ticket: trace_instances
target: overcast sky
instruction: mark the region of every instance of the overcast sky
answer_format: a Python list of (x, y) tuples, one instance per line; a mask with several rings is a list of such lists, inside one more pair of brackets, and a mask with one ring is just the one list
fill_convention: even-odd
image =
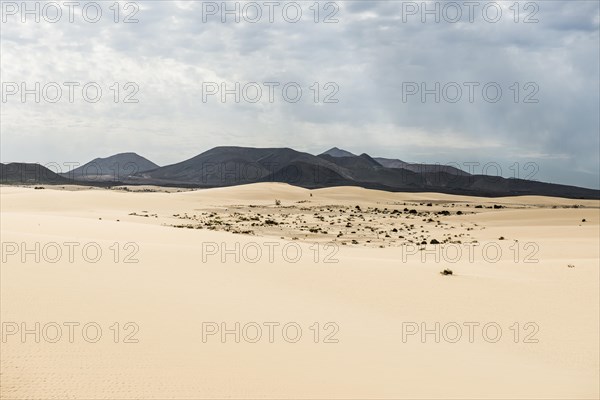
[[(384, 1), (306, 2), (269, 4), (240, 2), (236, 21), (234, 1), (227, 7), (235, 12), (223, 15), (221, 2), (161, 1), (122, 2), (117, 16), (112, 1), (97, 2), (83, 10), (84, 1), (70, 9), (65, 3), (39, 2), (40, 20), (36, 23), (34, 14), (23, 14), (21, 2), (2, 2), (1, 47), (1, 160), (48, 163), (83, 162), (120, 152), (134, 151), (161, 165), (178, 162), (220, 145), (291, 148), (316, 154), (335, 146), (354, 152), (399, 159), (410, 162), (451, 163), (480, 174), (485, 163), (491, 175), (500, 167), (504, 177), (514, 176), (598, 188), (600, 163), (599, 1), (570, 1), (480, 2), (471, 8), (464, 3), (428, 2), (428, 10), (440, 9), (439, 21), (418, 2)], [(221, 98), (221, 84), (233, 92), (239, 82), (239, 104), (232, 92)], [(35, 103), (36, 82), (40, 82), (40, 103)], [(94, 103), (96, 87), (100, 87), (103, 95)], [(73, 82), (73, 103), (66, 82)], [(63, 96), (54, 103), (58, 87)], [(22, 98), (23, 88), (33, 91)], [(86, 83), (87, 101), (81, 93)], [(34, 11), (36, 1), (27, 4)]]

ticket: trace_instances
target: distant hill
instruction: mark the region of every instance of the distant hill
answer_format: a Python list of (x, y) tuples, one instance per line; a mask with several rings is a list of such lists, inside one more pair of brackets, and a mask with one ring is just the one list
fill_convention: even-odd
[(37, 163), (7, 163), (9, 164), (0, 163), (0, 183), (5, 184), (67, 184), (71, 182), (69, 180), (55, 173), (49, 169)]
[(436, 164), (414, 163), (408, 163), (398, 159), (390, 159), (378, 157), (373, 158), (379, 163), (385, 167), (390, 168), (400, 168), (409, 170), (413, 172), (420, 173), (432, 173), (443, 172), (456, 175), (468, 176), (470, 174), (458, 168), (446, 165)]
[(375, 157), (374, 159), (383, 166), (389, 168), (403, 168), (410, 167), (411, 164), (398, 159), (391, 159), (379, 157)]
[(341, 149), (337, 147), (333, 147), (325, 152), (319, 155), (319, 156), (324, 155), (328, 155), (334, 157), (350, 157), (355, 156), (354, 154), (345, 150)]
[(103, 158), (97, 158), (89, 162), (62, 175), (64, 177), (78, 181), (99, 181), (103, 182), (112, 181), (121, 181), (131, 175), (138, 173), (154, 169), (160, 166), (143, 157), (133, 152), (126, 152)]
[[(371, 159), (381, 166), (388, 168), (396, 168), (405, 169), (417, 173), (436, 173), (443, 172), (456, 175), (468, 176), (470, 174), (458, 168), (452, 166), (437, 164), (415, 163), (410, 163), (397, 159), (392, 159), (379, 157), (375, 157)], [(356, 157), (356, 155), (352, 153), (337, 147), (334, 147), (319, 155), (319, 157), (324, 156), (330, 156), (336, 158), (345, 158)], [(360, 156), (367, 155), (363, 153), (364, 154)]]

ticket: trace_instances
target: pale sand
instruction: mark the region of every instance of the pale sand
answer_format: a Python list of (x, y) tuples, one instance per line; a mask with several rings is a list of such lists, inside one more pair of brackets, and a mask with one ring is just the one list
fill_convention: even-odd
[[(528, 196), (493, 199), (426, 193), (391, 193), (354, 188), (332, 188), (311, 191), (282, 184), (258, 184), (231, 188), (165, 193), (138, 193), (101, 189), (67, 190), (0, 187), (3, 262), (1, 268), (1, 313), (2, 327), (0, 393), (2, 398), (156, 398), (599, 398), (599, 316), (600, 202)], [(460, 247), (477, 240), (472, 263), (466, 249), (455, 264), (429, 254), (423, 263), (421, 252), (398, 239), (367, 231), (356, 231), (357, 244), (341, 245), (347, 235), (311, 234), (280, 215), (286, 213), (331, 230), (341, 209), (349, 213), (357, 205), (376, 232), (411, 224), (428, 232), (428, 239), (462, 234)], [(256, 344), (227, 335), (223, 344), (217, 334), (202, 342), (202, 322), (261, 324), (263, 336)], [(259, 213), (283, 224), (254, 227), (254, 235), (227, 233), (222, 224), (209, 231), (204, 225), (211, 212), (227, 222)], [(463, 336), (456, 344), (429, 334), (423, 344), (418, 334), (403, 340), (403, 322), (425, 322), (429, 328), (454, 322), (462, 326)], [(58, 242), (64, 253), (56, 263), (8, 254), (12, 242), (32, 248)], [(229, 254), (223, 263), (219, 254), (203, 256), (203, 242), (264, 251), (255, 263)], [(71, 264), (63, 242), (98, 243), (104, 253), (97, 263), (85, 262), (78, 246)], [(403, 213), (392, 215), (373, 212), (374, 207), (424, 212), (450, 211), (450, 216), (434, 216), (442, 225)], [(7, 335), (11, 327), (24, 321), (31, 330), (36, 322), (48, 328), (36, 344), (34, 335)], [(87, 343), (80, 329), (87, 322), (98, 322), (103, 334), (98, 343)], [(286, 343), (280, 328), (291, 321), (303, 328), (298, 343)], [(281, 248), (290, 242), (302, 249), (300, 260), (294, 264), (284, 257)], [(503, 250), (497, 263), (482, 258), (482, 247), (489, 243)], [(499, 324), (503, 334), (496, 343), (489, 343), (495, 332), (491, 327), (485, 339), (480, 328), (490, 322)], [(126, 322), (138, 324), (137, 343), (124, 343)], [(137, 243), (136, 263), (124, 263), (127, 242)], [(335, 326), (325, 324), (333, 321), (340, 329), (333, 337), (339, 343), (322, 343)], [(278, 322), (273, 343), (269, 343), (266, 322)], [(50, 344), (54, 336), (52, 321), (62, 326), (62, 338)], [(69, 344), (67, 322), (76, 322), (74, 342)], [(471, 344), (465, 322), (478, 322)], [(120, 322), (119, 343), (114, 343), (112, 324)], [(116, 264), (110, 246), (117, 241), (121, 249)], [(505, 205), (503, 209), (474, 209), (474, 205)], [(318, 343), (314, 343), (312, 324), (320, 322)], [(176, 229), (177, 224), (202, 225), (203, 229)], [(540, 329), (531, 338), (538, 343), (524, 343), (536, 325)], [(520, 323), (518, 343), (514, 343), (514, 322)], [(276, 243), (273, 263), (269, 259), (269, 243)], [(453, 269), (453, 277), (438, 274), (444, 268)], [(323, 245), (337, 239), (338, 250)], [(351, 229), (363, 222), (356, 215)], [(333, 263), (323, 262), (334, 250)], [(49, 246), (47, 258), (55, 257)], [(456, 332), (449, 329), (447, 340)]]

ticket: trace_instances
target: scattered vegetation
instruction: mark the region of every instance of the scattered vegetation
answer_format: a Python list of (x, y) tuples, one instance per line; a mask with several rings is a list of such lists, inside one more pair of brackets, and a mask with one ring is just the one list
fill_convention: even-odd
[[(357, 245), (371, 247), (397, 247), (405, 245), (418, 245), (422, 248), (429, 244), (436, 245), (472, 243), (476, 242), (471, 233), (485, 228), (471, 222), (446, 220), (452, 213), (446, 209), (458, 205), (446, 203), (384, 203), (388, 207), (360, 205), (313, 205), (307, 204), (297, 205), (298, 201), (294, 201), (288, 206), (282, 206), (280, 199), (274, 199), (276, 207), (265, 205), (234, 205), (209, 209), (197, 209), (195, 213), (177, 213), (165, 217), (178, 221), (167, 225), (179, 228), (192, 229), (207, 229), (242, 234), (283, 237), (289, 240), (333, 241), (340, 245)], [(129, 213), (133, 216), (158, 218), (157, 215), (145, 211)], [(450, 234), (452, 229), (461, 229), (460, 233)], [(414, 223), (417, 218), (422, 221), (423, 226)], [(421, 209), (411, 208), (420, 205)], [(303, 203), (312, 201), (299, 200)], [(456, 215), (462, 214), (459, 210)]]

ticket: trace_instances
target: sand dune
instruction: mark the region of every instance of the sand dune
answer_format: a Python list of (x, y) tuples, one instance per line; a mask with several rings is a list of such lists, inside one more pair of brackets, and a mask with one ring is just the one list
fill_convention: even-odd
[[(42, 398), (361, 398), (599, 398), (599, 319), (600, 201), (524, 196), (491, 199), (430, 193), (392, 193), (349, 187), (310, 190), (277, 183), (267, 183), (196, 191), (154, 188), (63, 190), (4, 186), (0, 188), (2, 251), (0, 278), (2, 335), (0, 396), (9, 399)], [(438, 273), (447, 268), (454, 272), (450, 277)]]

